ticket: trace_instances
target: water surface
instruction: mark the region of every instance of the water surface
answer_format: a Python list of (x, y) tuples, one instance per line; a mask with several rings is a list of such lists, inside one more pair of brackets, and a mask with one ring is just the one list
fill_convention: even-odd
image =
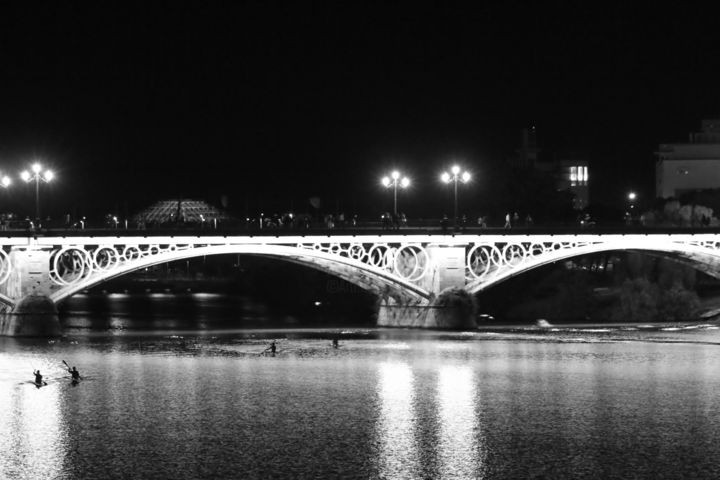
[[(505, 478), (720, 478), (720, 372), (720, 330), (713, 324), (691, 326), (530, 329), (478, 332), (427, 332), (365, 328), (265, 329), (191, 329), (184, 319), (159, 319), (164, 328), (142, 329), (134, 316), (118, 315), (112, 323), (93, 330), (82, 315), (66, 319), (67, 336), (56, 340), (0, 338), (0, 478), (22, 479), (49, 478)], [(61, 360), (78, 366), (85, 380), (73, 387)], [(49, 385), (38, 389), (31, 383), (33, 369), (40, 369)], [(263, 353), (274, 338), (279, 352), (273, 357)], [(341, 338), (338, 350), (330, 345), (334, 337)]]

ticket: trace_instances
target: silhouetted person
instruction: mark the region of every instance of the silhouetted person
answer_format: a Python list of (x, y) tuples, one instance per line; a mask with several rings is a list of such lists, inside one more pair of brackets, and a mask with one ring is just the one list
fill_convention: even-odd
[(78, 382), (81, 378), (79, 372), (75, 366), (73, 366), (72, 369), (68, 368), (68, 371), (71, 375), (73, 382)]
[(265, 351), (266, 352), (269, 350), (272, 356), (275, 356), (276, 352), (276, 346), (275, 341), (272, 341), (270, 345)]
[(392, 227), (394, 230), (398, 230), (400, 226), (399, 217), (397, 213), (393, 213), (391, 219), (392, 217)]
[(332, 340), (332, 344), (333, 348), (337, 349), (339, 346), (339, 342), (337, 338), (335, 338)]
[(39, 370), (33, 372), (35, 376), (35, 385), (39, 387), (43, 385), (43, 377), (40, 372)]

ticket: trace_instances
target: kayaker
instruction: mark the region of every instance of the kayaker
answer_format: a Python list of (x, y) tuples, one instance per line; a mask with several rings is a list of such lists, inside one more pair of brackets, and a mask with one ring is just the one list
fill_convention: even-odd
[(72, 369), (68, 368), (68, 370), (71, 375), (73, 381), (76, 382), (80, 380), (82, 378), (81, 377), (78, 370), (77, 370), (75, 366), (73, 366)]

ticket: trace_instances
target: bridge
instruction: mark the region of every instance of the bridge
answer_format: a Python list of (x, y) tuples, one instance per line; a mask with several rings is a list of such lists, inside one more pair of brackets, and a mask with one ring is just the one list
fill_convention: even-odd
[(51, 330), (58, 331), (57, 305), (75, 293), (136, 270), (162, 263), (208, 255), (243, 254), (276, 258), (313, 268), (341, 278), (376, 294), (378, 299), (378, 326), (446, 327), (472, 324), (472, 295), (507, 279), (543, 265), (591, 253), (621, 250), (644, 251), (690, 265), (720, 279), (720, 233), (714, 232), (702, 233), (653, 231), (621, 233), (602, 233), (588, 230), (569, 233), (499, 231), (452, 234), (438, 231), (394, 231), (386, 234), (365, 232), (299, 235), (293, 232), (282, 235), (198, 235), (139, 232), (135, 235), (118, 235), (118, 230), (105, 232), (11, 236), (0, 238), (0, 303), (4, 314), (0, 330), (13, 335), (31, 334), (46, 331), (46, 316), (54, 317)]

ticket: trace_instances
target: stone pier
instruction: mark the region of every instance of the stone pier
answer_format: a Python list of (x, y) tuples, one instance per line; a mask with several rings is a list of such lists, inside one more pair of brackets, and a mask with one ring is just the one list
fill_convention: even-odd
[(476, 310), (474, 297), (463, 289), (465, 285), (465, 246), (427, 246), (427, 251), (431, 268), (429, 272), (420, 280), (419, 285), (434, 295), (426, 302), (384, 295), (380, 299), (378, 309), (378, 326), (422, 328), (472, 328), (476, 326), (475, 318)]
[(0, 317), (0, 335), (19, 336), (56, 336), (61, 334), (61, 330), (56, 305), (49, 297), (51, 284), (49, 274), (50, 250), (46, 248), (13, 248), (9, 254), (9, 260), (12, 268), (7, 280), (2, 286), (1, 292), (6, 298), (17, 300), (14, 306), (10, 307), (6, 306)]

